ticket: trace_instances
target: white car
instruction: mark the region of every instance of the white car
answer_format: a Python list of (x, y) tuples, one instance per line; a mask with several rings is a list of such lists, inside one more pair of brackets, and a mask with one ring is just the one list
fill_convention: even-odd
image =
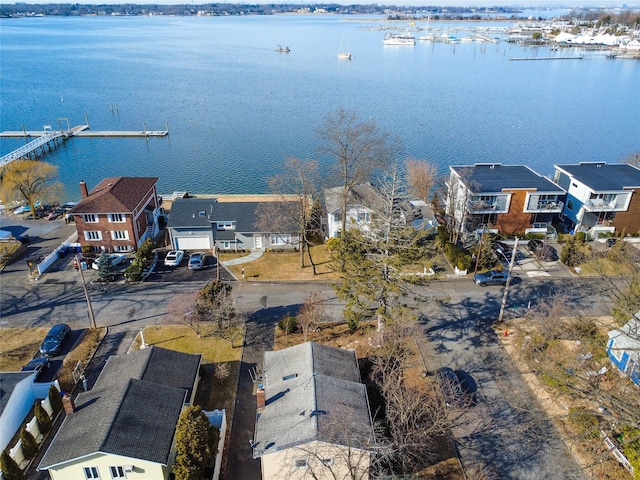
[(174, 267), (179, 266), (184, 256), (184, 251), (180, 250), (173, 250), (168, 252), (166, 256), (164, 261), (164, 265)]
[[(125, 255), (121, 254), (110, 254), (106, 256), (113, 266), (115, 266), (120, 264), (126, 259)], [(100, 256), (97, 259), (93, 261), (92, 265), (92, 269), (99, 270), (99, 260)]]

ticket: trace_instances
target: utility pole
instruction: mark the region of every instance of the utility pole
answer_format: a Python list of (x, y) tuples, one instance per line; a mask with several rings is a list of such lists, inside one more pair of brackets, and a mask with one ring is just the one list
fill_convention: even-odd
[(509, 266), (507, 281), (506, 282), (503, 297), (498, 319), (498, 323), (502, 322), (507, 301), (508, 295), (508, 291), (511, 281), (512, 271), (515, 261), (517, 251), (518, 243), (518, 239), (516, 236), (514, 246), (512, 252), (511, 260)]
[(88, 307), (88, 311), (90, 323), (90, 328), (93, 329), (97, 328), (94, 314), (89, 294), (87, 288), (84, 276), (81, 262), (79, 256), (76, 254), (75, 258), (81, 278), (83, 288)]

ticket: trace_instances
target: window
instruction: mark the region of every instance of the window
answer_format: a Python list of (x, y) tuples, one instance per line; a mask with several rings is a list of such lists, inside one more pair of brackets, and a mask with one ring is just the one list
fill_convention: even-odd
[(98, 222), (98, 218), (96, 214), (84, 214), (82, 216), (85, 223), (96, 223)]
[(130, 252), (132, 248), (130, 245), (114, 245), (113, 248), (115, 252)]
[(111, 238), (114, 240), (128, 240), (129, 238), (129, 232), (126, 230), (122, 230), (118, 231), (111, 231)]
[(109, 467), (112, 479), (126, 478), (124, 467), (120, 466), (113, 466)]
[(270, 241), (271, 245), (286, 245), (291, 243), (291, 235), (289, 234), (272, 234), (270, 237)]
[(114, 214), (109, 214), (108, 216), (109, 222), (116, 223), (124, 223), (126, 220), (125, 215), (121, 213), (116, 213)]
[(333, 465), (334, 462), (333, 458), (321, 458), (320, 461), (323, 465), (328, 466)]
[(97, 241), (102, 240), (102, 232), (100, 231), (85, 231), (84, 234), (85, 240), (92, 241)]
[(339, 212), (335, 212), (334, 214), (333, 212), (333, 221), (336, 222), (340, 221), (341, 220), (341, 216)]
[(360, 222), (368, 222), (369, 220), (369, 212), (360, 212), (358, 213), (357, 214), (357, 221)]
[(294, 467), (297, 468), (304, 468), (308, 466), (308, 463), (306, 459), (295, 459), (294, 462)]
[(217, 222), (217, 230), (235, 230), (235, 222), (233, 221), (227, 221), (223, 222)]
[(223, 244), (223, 249), (230, 249), (231, 245), (230, 246), (230, 241), (224, 241), (222, 242)]
[(96, 467), (84, 467), (84, 471), (85, 479), (89, 480), (92, 479), (99, 479), (98, 468)]
[(573, 210), (573, 202), (572, 200), (568, 200), (567, 204), (567, 208), (570, 210)]

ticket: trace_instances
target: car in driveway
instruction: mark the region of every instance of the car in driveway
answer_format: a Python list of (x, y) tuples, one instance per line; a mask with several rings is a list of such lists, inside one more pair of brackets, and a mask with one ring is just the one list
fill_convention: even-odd
[(164, 265), (167, 266), (174, 267), (179, 266), (184, 256), (184, 251), (180, 250), (170, 250), (167, 254), (164, 260)]
[(476, 273), (473, 278), (476, 284), (483, 287), (487, 285), (506, 285), (508, 277), (508, 272), (492, 270), (490, 270), (484, 273)]
[(39, 357), (33, 359), (20, 369), (24, 372), (36, 372), (36, 380), (48, 369), (50, 365), (50, 360), (46, 357)]
[(50, 329), (41, 345), (39, 350), (41, 354), (49, 357), (57, 355), (61, 351), (64, 344), (71, 334), (71, 330), (68, 324), (57, 324)]
[[(114, 267), (122, 263), (126, 259), (125, 255), (121, 254), (111, 254), (107, 256), (107, 258), (111, 263)], [(94, 260), (92, 264), (91, 268), (95, 270), (99, 270), (99, 258), (95, 260)]]
[(205, 263), (206, 254), (202, 252), (192, 253), (189, 257), (188, 266), (189, 270), (198, 270), (203, 268)]
[(445, 403), (447, 407), (458, 408), (464, 406), (466, 402), (465, 395), (460, 381), (454, 370), (448, 367), (442, 367), (437, 370), (437, 382), (442, 392)]

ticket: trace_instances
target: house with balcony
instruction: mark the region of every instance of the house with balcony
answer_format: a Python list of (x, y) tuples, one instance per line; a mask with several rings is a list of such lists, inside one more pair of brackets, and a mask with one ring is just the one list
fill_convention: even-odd
[(157, 177), (110, 177), (103, 180), (90, 191), (84, 181), (80, 181), (81, 199), (70, 211), (76, 226), (78, 241), (82, 246), (90, 246), (94, 251), (119, 252), (134, 252), (146, 238), (154, 238), (159, 230), (159, 218), (164, 215), (156, 189)]
[(148, 348), (108, 358), (93, 388), (64, 402), (66, 416), (38, 466), (39, 471), (48, 471), (51, 480), (74, 480), (135, 478), (145, 480), (170, 480), (175, 459), (175, 432), (179, 417), (184, 408), (193, 403), (200, 376), (201, 355), (188, 354), (153, 346)]
[(640, 194), (635, 194), (640, 188), (640, 168), (627, 164), (608, 164), (604, 162), (582, 162), (578, 164), (566, 165), (555, 165), (554, 182), (568, 192), (561, 219), (566, 222), (569, 230), (588, 232), (594, 236), (625, 232), (630, 233), (640, 231)]
[(554, 236), (556, 233), (552, 223), (562, 211), (565, 199), (565, 191), (550, 180), (538, 174), (526, 166), (496, 164), (477, 164), (466, 166), (452, 166), (447, 184), (446, 214), (452, 217), (463, 235), (479, 235), (483, 232), (497, 233), (509, 235), (533, 233)]

